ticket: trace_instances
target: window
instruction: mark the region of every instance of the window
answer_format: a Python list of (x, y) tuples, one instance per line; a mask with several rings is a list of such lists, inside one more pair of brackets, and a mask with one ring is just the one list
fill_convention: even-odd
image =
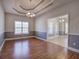
[(15, 22), (15, 34), (28, 34), (29, 33), (28, 28), (29, 24), (28, 26), (28, 22), (16, 21)]
[(28, 22), (23, 22), (22, 24), (23, 26), (23, 30), (22, 30), (24, 34), (28, 33)]

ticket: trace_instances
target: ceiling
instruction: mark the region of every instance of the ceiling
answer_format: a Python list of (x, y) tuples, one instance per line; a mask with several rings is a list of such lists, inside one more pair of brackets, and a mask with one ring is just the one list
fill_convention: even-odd
[[(67, 3), (71, 1), (72, 0), (3, 0), (3, 2), (4, 8), (6, 13), (19, 14), (23, 13), (23, 14), (28, 12), (28, 10), (32, 9), (30, 10), (38, 15), (39, 14), (41, 14), (47, 10), (48, 7), (48, 9), (56, 7), (65, 3)], [(31, 2), (30, 3), (30, 1), (31, 1)], [(16, 9), (16, 10), (15, 11), (15, 9)], [(17, 12), (16, 13), (16, 11), (17, 11)], [(20, 12), (22, 13), (19, 13)]]

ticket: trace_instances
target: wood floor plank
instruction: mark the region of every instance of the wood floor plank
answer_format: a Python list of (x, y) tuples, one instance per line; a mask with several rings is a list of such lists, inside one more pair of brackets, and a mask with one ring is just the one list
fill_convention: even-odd
[(3, 48), (2, 47), (2, 51), (0, 53), (0, 59), (79, 59), (79, 53), (74, 52), (69, 50), (66, 48), (59, 46), (55, 44), (51, 43), (41, 40), (37, 39), (31, 39), (33, 38), (29, 39), (24, 39), (14, 40), (6, 41)]

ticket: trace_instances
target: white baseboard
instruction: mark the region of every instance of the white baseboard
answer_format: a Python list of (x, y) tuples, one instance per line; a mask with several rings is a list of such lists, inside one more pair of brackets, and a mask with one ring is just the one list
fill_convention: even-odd
[[(79, 50), (71, 47), (65, 47), (72, 51), (79, 53)], [(36, 37), (35, 38), (43, 40), (48, 42), (48, 41), (39, 37), (34, 36)]]
[(27, 38), (36, 37), (34, 36), (27, 36), (29, 37), (24, 37), (12, 38), (4, 39), (4, 40), (1, 46), (0, 47), (0, 51), (1, 51), (3, 47), (6, 40), (14, 40), (23, 38)]
[(3, 47), (6, 40), (4, 38), (4, 40), (1, 46), (0, 47), (0, 51), (1, 51)]
[(79, 53), (79, 50), (71, 47), (68, 47), (69, 50)]
[[(13, 38), (5, 39), (2, 44), (0, 48), (0, 52), (1, 51), (4, 44), (6, 40), (14, 40), (24, 38), (29, 38), (34, 37), (38, 39), (40, 39), (45, 41), (47, 40), (36, 36), (27, 36), (29, 37), (25, 37)], [(79, 50), (71, 47), (68, 47), (69, 50), (79, 53)]]
[(22, 37), (12, 38), (8, 38), (4, 40), (15, 40), (25, 38), (29, 38), (34, 37), (36, 36), (29, 36), (27, 37)]
[(15, 40), (23, 38), (29, 38), (34, 37), (38, 39), (44, 40), (44, 41), (46, 40), (39, 37), (33, 36), (27, 36), (29, 37), (24, 37), (12, 38), (5, 39), (0, 47), (0, 51), (1, 51), (4, 44), (6, 40)]

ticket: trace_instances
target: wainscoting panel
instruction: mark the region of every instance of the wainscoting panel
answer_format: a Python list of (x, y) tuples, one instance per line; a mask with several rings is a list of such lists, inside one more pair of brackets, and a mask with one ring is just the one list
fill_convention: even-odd
[(47, 39), (47, 33), (45, 32), (40, 32), (36, 31), (35, 34), (35, 36), (43, 39)]
[(34, 31), (30, 31), (29, 34), (17, 35), (14, 34), (14, 32), (5, 32), (5, 38), (12, 38), (23, 37), (30, 36), (34, 36), (44, 39), (48, 38), (47, 37), (47, 36), (46, 32), (40, 32)]
[(31, 36), (35, 36), (35, 31), (30, 31), (29, 34), (25, 34), (19, 35), (13, 33), (15, 32), (5, 32), (5, 38), (13, 38), (22, 37)]
[(68, 39), (69, 37), (68, 42), (68, 46), (79, 50), (79, 35), (69, 35)]
[(3, 33), (1, 34), (0, 35), (0, 48), (4, 40), (4, 33)]

